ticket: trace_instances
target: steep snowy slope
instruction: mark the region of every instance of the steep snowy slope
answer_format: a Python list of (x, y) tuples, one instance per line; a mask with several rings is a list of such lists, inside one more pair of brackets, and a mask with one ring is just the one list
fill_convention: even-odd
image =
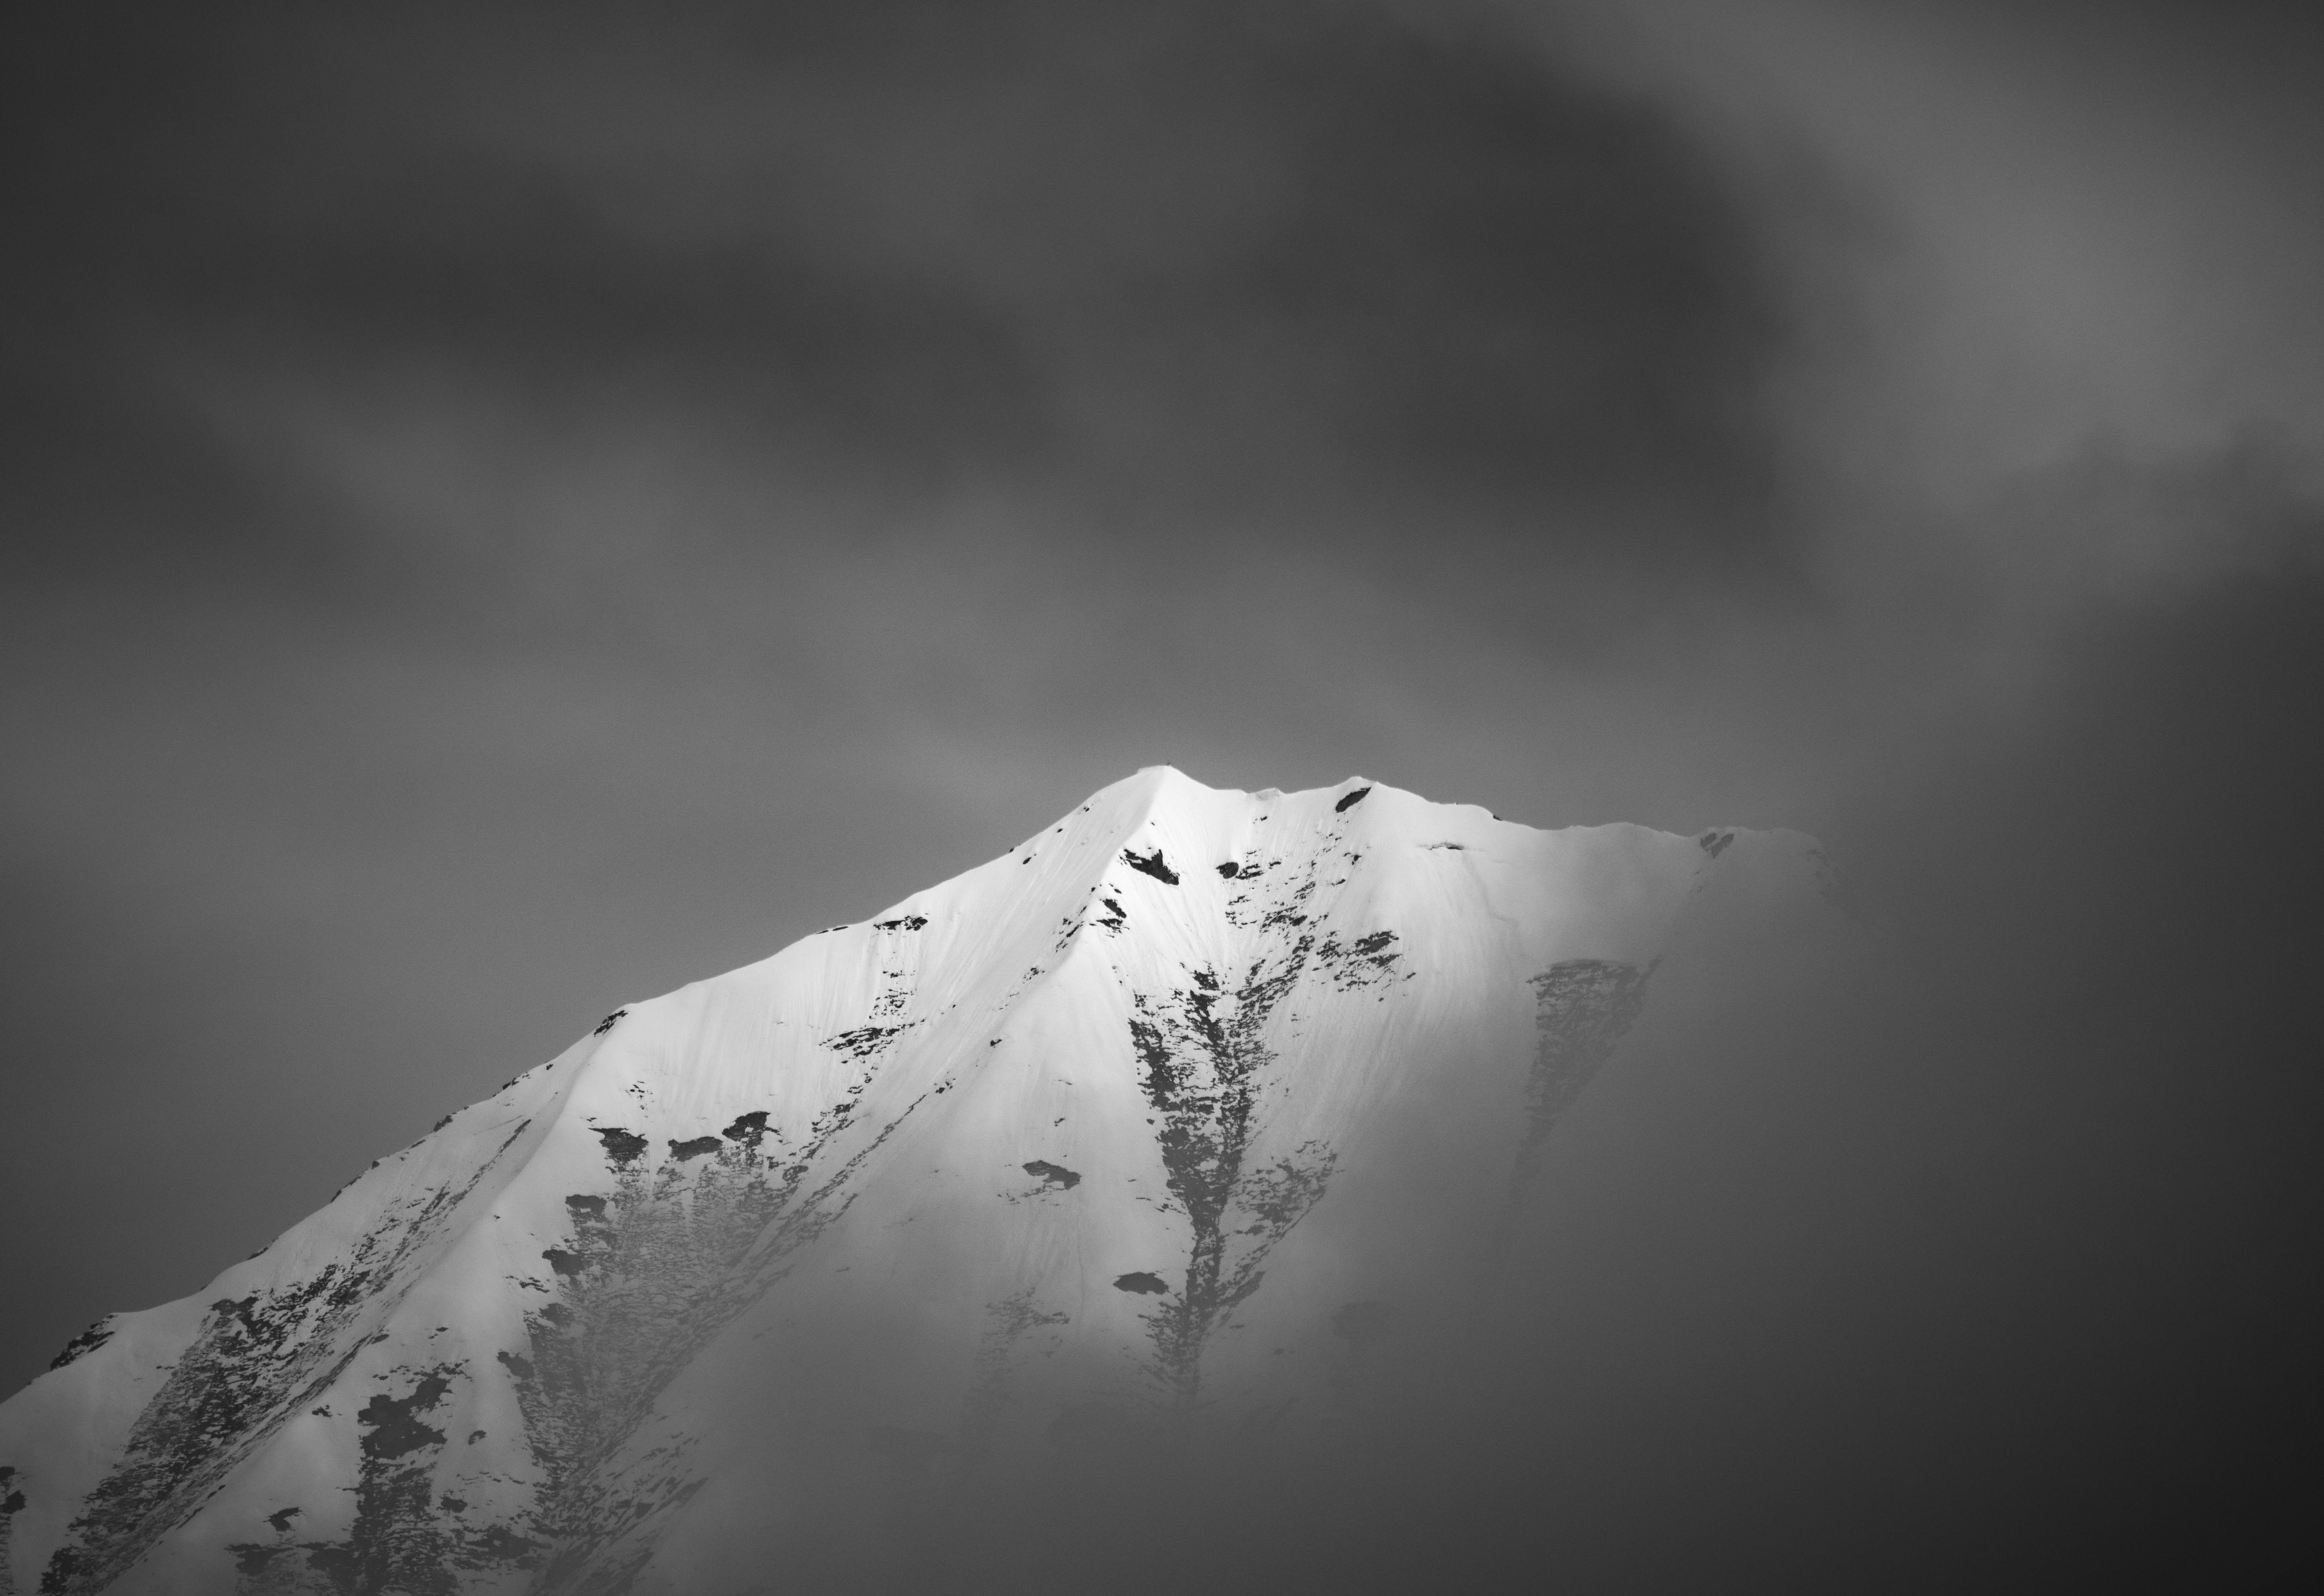
[(812, 936), (758, 964), (616, 1012), (569, 1050), (367, 1171), (319, 1212), (188, 1300), (105, 1321), (0, 1413), (0, 1591), (741, 1591), (788, 1583), (796, 1547), (881, 1533), (1087, 1466), (1151, 1435), (1314, 1436), (1427, 1359), (1457, 1356), (1460, 1324), (1489, 1302), (1557, 1120), (1689, 958), (1690, 931), (1812, 941), (1831, 929), (1813, 845), (1791, 833), (1716, 832), (1690, 839), (1625, 825), (1544, 832), (1359, 781), (1302, 794), (1218, 793), (1162, 767), (1120, 782), (1011, 852), (859, 924)]

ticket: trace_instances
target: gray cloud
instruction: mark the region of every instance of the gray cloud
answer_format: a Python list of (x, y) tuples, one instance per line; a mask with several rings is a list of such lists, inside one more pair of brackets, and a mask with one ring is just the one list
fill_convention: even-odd
[[(48, 189), (55, 290), (69, 302), (98, 267), (89, 322), (149, 316), (52, 351), (63, 362), (95, 352), (201, 388), (261, 373), (289, 385), (290, 405), (429, 381), (546, 428), (706, 423), (795, 476), (928, 493), (966, 478), (1064, 495), (1092, 519), (1157, 517), (1175, 537), (1248, 536), (1254, 516), (1497, 527), (1524, 558), (1539, 541), (1765, 549), (1771, 481), (1751, 394), (1779, 331), (1748, 229), (1699, 156), (1648, 107), (1587, 88), (1499, 28), (1412, 28), (1360, 7), (996, 7), (972, 27), (936, 8), (899, 4), (842, 21), (706, 10), (687, 27), (609, 10), (534, 32), (515, 14), (379, 31), (306, 19), (155, 43), (161, 105), (123, 105), (148, 83), (53, 83), (51, 143), (97, 148)], [(124, 113), (135, 125), (106, 143), (88, 126)]]

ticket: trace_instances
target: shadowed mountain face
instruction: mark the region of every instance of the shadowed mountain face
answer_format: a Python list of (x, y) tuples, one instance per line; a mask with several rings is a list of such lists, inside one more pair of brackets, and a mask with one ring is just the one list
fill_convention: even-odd
[(1716, 1022), (1746, 969), (1819, 968), (1848, 941), (1817, 849), (1796, 835), (1716, 832), (1694, 839), (1624, 826), (1545, 833), (1361, 782), (1299, 794), (1215, 792), (1159, 768), (1102, 791), (1050, 831), (863, 924), (833, 928), (749, 968), (618, 1010), (566, 1052), (370, 1169), (321, 1211), (189, 1299), (98, 1325), (0, 1413), (7, 1507), (0, 1591), (678, 1591), (1008, 1582), (1030, 1553), (1128, 1588), (1197, 1577), (1231, 1590), (1281, 1577), (1270, 1556), (1321, 1556), (1336, 1512), (1420, 1480), (1347, 1472), (1459, 1439), (1531, 1353), (1545, 1284), (1537, 1233), (1563, 1124), (1632, 1034)]

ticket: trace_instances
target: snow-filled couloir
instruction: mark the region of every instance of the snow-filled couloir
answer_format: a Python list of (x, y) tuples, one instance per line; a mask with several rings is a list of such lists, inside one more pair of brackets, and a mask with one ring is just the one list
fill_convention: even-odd
[(1831, 931), (1820, 855), (1796, 833), (1718, 830), (1690, 839), (1626, 825), (1542, 831), (1359, 780), (1302, 793), (1217, 792), (1161, 767), (1114, 784), (1019, 848), (862, 922), (811, 936), (756, 964), (614, 1012), (567, 1050), (361, 1175), (321, 1210), (189, 1299), (103, 1321), (0, 1411), (0, 1592), (772, 1590), (799, 1546), (863, 1534), (1088, 1467), (1145, 1436), (1327, 1435), (1422, 1348), (1441, 1358), (1496, 1291), (1561, 1117), (1622, 1042), (1727, 939), (1812, 940)]

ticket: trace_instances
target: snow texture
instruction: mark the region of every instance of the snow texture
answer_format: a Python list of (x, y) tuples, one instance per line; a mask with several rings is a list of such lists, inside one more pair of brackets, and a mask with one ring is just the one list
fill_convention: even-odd
[[(0, 1593), (604, 1591), (747, 1587), (810, 1510), (876, 1530), (883, 1514), (1064, 1466), (1127, 1434), (1333, 1421), (1421, 1326), (1489, 1292), (1562, 1121), (1661, 990), (1658, 964), (1711, 904), (1758, 931), (1820, 913), (1821, 856), (1798, 835), (1723, 830), (1690, 839), (1624, 825), (1543, 832), (1360, 780), (1294, 795), (1213, 791), (1160, 767), (1113, 785), (1020, 848), (859, 924), (813, 935), (758, 964), (614, 1011), (567, 1050), (361, 1175), (318, 1213), (189, 1299), (95, 1325), (0, 1411)], [(1432, 1225), (1489, 1236), (1482, 1249), (1430, 1247)]]

